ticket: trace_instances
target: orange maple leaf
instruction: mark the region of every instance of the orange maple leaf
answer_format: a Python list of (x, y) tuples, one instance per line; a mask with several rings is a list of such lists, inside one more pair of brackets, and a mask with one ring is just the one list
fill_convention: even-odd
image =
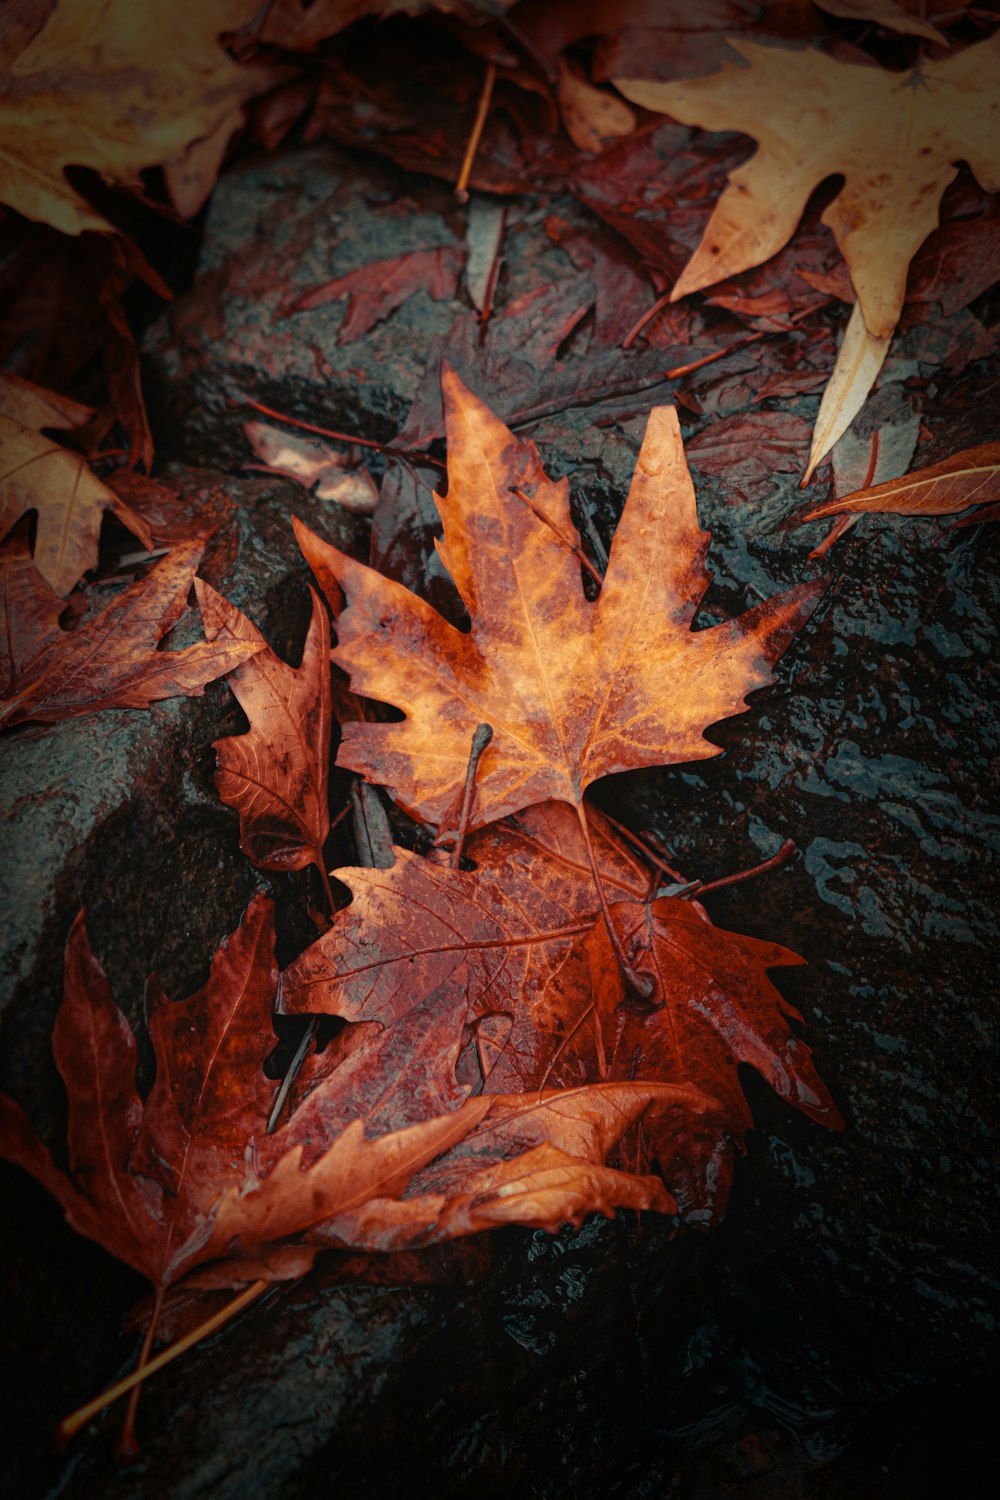
[(642, 767), (705, 759), (721, 753), (702, 733), (706, 727), (746, 709), (746, 694), (772, 681), (771, 667), (816, 604), (826, 584), (812, 581), (760, 603), (735, 620), (694, 631), (691, 623), (711, 578), (704, 561), (709, 539), (697, 524), (696, 504), (673, 408), (653, 410), (598, 599), (585, 598), (577, 556), (579, 539), (570, 516), (567, 482), (547, 479), (533, 444), (518, 439), (446, 368), (443, 379), (448, 447), (448, 494), (435, 497), (445, 530), (439, 553), (472, 618), (466, 635), (406, 588), (339, 552), (298, 523), (295, 527), (306, 557), (329, 595), (333, 579), (347, 597), (332, 659), (349, 674), (353, 690), (404, 710), (402, 724), (347, 723), (337, 762), (388, 788), (406, 811), (428, 823), (446, 826), (465, 776), (476, 725), (488, 722), (494, 735), (479, 764), (471, 826), (476, 827), (550, 798), (581, 807), (584, 788), (602, 776)]

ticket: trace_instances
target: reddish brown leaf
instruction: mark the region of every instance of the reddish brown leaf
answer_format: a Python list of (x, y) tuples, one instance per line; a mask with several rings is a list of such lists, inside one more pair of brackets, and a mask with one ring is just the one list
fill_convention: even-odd
[(367, 264), (347, 274), (326, 282), (298, 298), (287, 311), (297, 313), (321, 307), (333, 301), (348, 298), (348, 307), (337, 334), (337, 345), (345, 345), (362, 337), (418, 291), (423, 291), (434, 300), (447, 300), (455, 296), (466, 253), (464, 245), (455, 244), (414, 251)]
[[(593, 605), (584, 597), (578, 561), (565, 542), (580, 543), (569, 512), (567, 484), (548, 481), (533, 445), (516, 439), (448, 370), (444, 377), (448, 430), (449, 494), (436, 500), (445, 526), (439, 553), (472, 617), (471, 634), (463, 635), (407, 590), (340, 553), (301, 527), (297, 531), (311, 565), (329, 570), (349, 599), (340, 620), (334, 660), (351, 674), (352, 689), (404, 709), (403, 724), (346, 726), (338, 761), (389, 788), (407, 811), (430, 823), (445, 823), (464, 779), (473, 734), (480, 721), (493, 727), (493, 740), (480, 762), (472, 824), (476, 826), (552, 796), (579, 806), (584, 787), (601, 776), (630, 768), (708, 758), (720, 752), (702, 735), (705, 727), (746, 708), (746, 694), (771, 680), (770, 667), (815, 606), (824, 586), (811, 582), (753, 608), (738, 620), (695, 632), (690, 627), (709, 577), (703, 563), (709, 538), (700, 530), (674, 411), (660, 408), (652, 414), (599, 599)], [(531, 507), (513, 492), (527, 492)]]
[(197, 579), (196, 590), (208, 641), (256, 646), (256, 653), (229, 676), (228, 683), (251, 723), (247, 734), (216, 741), (217, 784), (221, 798), (240, 813), (242, 849), (259, 869), (295, 870), (314, 863), (325, 880), (322, 849), (329, 830), (328, 788), (331, 718), (329, 627), (325, 610), (311, 589), (312, 617), (299, 668), (292, 668), (275, 655), (254, 625), (209, 585)]
[(271, 1006), (276, 980), (271, 903), (257, 897), (241, 928), (218, 949), (207, 986), (184, 1002), (169, 1002), (154, 981), (150, 991), (150, 1032), (157, 1058), (157, 1077), (144, 1106), (135, 1086), (136, 1046), (130, 1027), (114, 1002), (102, 969), (90, 948), (81, 912), (67, 944), (64, 997), (53, 1035), (53, 1051), (69, 1097), (68, 1173), (58, 1171), (18, 1105), (0, 1095), (0, 1154), (35, 1174), (62, 1205), (71, 1224), (162, 1287), (177, 1279), (189, 1267), (220, 1253), (212, 1238), (212, 1214), (220, 1193), (231, 1183), (245, 1186), (253, 1166), (245, 1154), (257, 1119), (265, 1112), (274, 1087), (260, 1066), (273, 1041)]
[(153, 542), (145, 523), (93, 474), (83, 458), (11, 418), (0, 415), (0, 536), (6, 535), (20, 517), (34, 508), (39, 515), (34, 555), (37, 567), (53, 589), (68, 594), (86, 570), (97, 562), (99, 534), (104, 510), (109, 510), (149, 548)]
[(205, 684), (228, 673), (261, 648), (254, 643), (197, 643), (177, 652), (157, 650), (157, 643), (180, 619), (204, 546), (196, 541), (179, 546), (96, 615), (74, 631), (61, 631), (58, 621), (65, 606), (40, 577), (23, 542), (12, 538), (0, 552), (3, 634), (0, 640), (0, 681), (5, 700), (0, 703), (0, 727), (30, 720), (52, 722), (106, 709), (146, 707), (154, 701), (177, 696), (201, 696)]
[(717, 1217), (724, 1207), (732, 1142), (740, 1144), (751, 1121), (735, 1064), (750, 1062), (782, 1096), (822, 1123), (837, 1125), (840, 1118), (804, 1047), (785, 1020), (796, 1015), (766, 978), (769, 967), (800, 963), (787, 949), (716, 929), (696, 903), (664, 896), (646, 905), (650, 874), (598, 814), (590, 813), (599, 871), (623, 945), (639, 969), (655, 978), (653, 1007), (627, 996), (600, 915), (580, 826), (568, 808), (550, 802), (475, 835), (465, 845), (476, 871), (454, 871), (398, 849), (391, 870), (337, 870), (355, 897), (327, 933), (282, 974), (280, 1004), (289, 1011), (324, 1011), (394, 1029), (449, 985), (462, 987), (471, 1041), (460, 1072), (494, 1094), (609, 1080), (689, 1086), (719, 1101), (721, 1114), (703, 1115), (667, 1103), (647, 1116), (640, 1161), (659, 1159), (671, 1186), (692, 1218)]

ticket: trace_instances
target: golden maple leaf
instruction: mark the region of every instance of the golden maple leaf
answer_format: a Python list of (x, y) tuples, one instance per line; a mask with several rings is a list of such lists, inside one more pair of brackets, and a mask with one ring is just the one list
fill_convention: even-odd
[(810, 194), (823, 180), (842, 175), (844, 183), (823, 214), (848, 267), (858, 301), (820, 410), (807, 476), (852, 421), (877, 376), (902, 309), (910, 259), (938, 223), (940, 199), (965, 160), (986, 192), (1000, 190), (1000, 38), (1000, 33), (943, 60), (923, 60), (912, 72), (892, 73), (877, 67), (842, 62), (811, 49), (795, 51), (728, 39), (749, 67), (726, 63), (712, 77), (663, 83), (632, 79), (615, 80), (628, 100), (705, 129), (742, 131), (758, 141), (756, 155), (732, 173), (696, 251), (672, 291), (674, 300), (765, 262), (793, 236)]
[(478, 768), (472, 826), (481, 825), (550, 798), (581, 807), (584, 788), (600, 777), (629, 769), (704, 759), (721, 753), (702, 733), (707, 726), (745, 710), (747, 693), (772, 681), (770, 669), (814, 607), (826, 584), (811, 581), (756, 605), (737, 619), (694, 631), (691, 625), (711, 577), (704, 564), (709, 538), (699, 527), (675, 410), (661, 407), (652, 412), (600, 595), (591, 603), (584, 594), (566, 482), (547, 479), (533, 444), (520, 440), (446, 368), (443, 377), (448, 453), (448, 492), (435, 498), (445, 529), (438, 551), (472, 617), (466, 635), (405, 587), (341, 553), (299, 524), (295, 527), (307, 559), (337, 608), (342, 587), (350, 605), (340, 616), (334, 661), (350, 674), (353, 691), (400, 707), (408, 717), (397, 724), (348, 723), (337, 761), (390, 788), (405, 810), (428, 822), (447, 826), (466, 772), (477, 723), (489, 723), (494, 734)]
[(255, 0), (67, 0), (58, 0), (48, 21), (10, 63), (0, 102), (0, 200), (31, 219), (44, 221), (69, 234), (113, 228), (72, 186), (64, 172), (70, 166), (90, 168), (116, 184), (134, 184), (143, 168), (182, 162), (190, 146), (217, 133), (228, 118), (235, 129), (238, 106), (273, 80), (273, 70), (234, 63), (219, 43), (219, 34), (249, 20)]

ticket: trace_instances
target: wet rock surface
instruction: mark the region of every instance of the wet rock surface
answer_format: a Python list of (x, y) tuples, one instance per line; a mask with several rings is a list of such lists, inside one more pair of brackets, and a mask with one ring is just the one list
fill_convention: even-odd
[[(978, 1474), (975, 1426), (997, 1367), (995, 926), (988, 872), (999, 820), (990, 788), (997, 748), (992, 669), (998, 612), (995, 527), (864, 517), (820, 565), (806, 558), (827, 524), (793, 524), (817, 394), (755, 402), (758, 353), (738, 351), (686, 383), (648, 381), (677, 358), (656, 348), (635, 357), (641, 393), (524, 419), (551, 474), (569, 473), (580, 530), (597, 562), (608, 551), (650, 405), (677, 396), (716, 581), (698, 620), (708, 624), (823, 569), (832, 576), (827, 598), (746, 715), (710, 732), (725, 753), (713, 761), (619, 778), (594, 798), (637, 829), (653, 829), (688, 876), (715, 879), (770, 856), (787, 837), (801, 850), (794, 864), (706, 898), (719, 925), (785, 943), (810, 964), (779, 976), (848, 1125), (835, 1136), (802, 1119), (748, 1075), (756, 1123), (725, 1223), (707, 1236), (600, 1223), (557, 1239), (503, 1232), (468, 1285), (397, 1288), (305, 1284), (281, 1293), (152, 1383), (143, 1398), (146, 1458), (133, 1470), (111, 1466), (114, 1417), (100, 1421), (63, 1465), (45, 1449), (53, 1421), (108, 1380), (133, 1350), (117, 1319), (143, 1288), (99, 1251), (72, 1236), (38, 1188), (5, 1169), (18, 1243), (4, 1246), (14, 1297), (12, 1346), (36, 1347), (38, 1378), (13, 1378), (11, 1447), (26, 1455), (18, 1493), (129, 1497), (380, 1495), (679, 1496), (914, 1497)], [(199, 277), (147, 339), (163, 453), (233, 471), (248, 454), (229, 395), (242, 390), (288, 413), (383, 441), (416, 430), (443, 339), (470, 310), (463, 290), (440, 302), (419, 291), (359, 341), (337, 345), (345, 304), (275, 319), (291, 298), (368, 261), (462, 239), (465, 217), (445, 187), (326, 147), (249, 162), (223, 179), (212, 205)], [(48, 1051), (68, 922), (82, 900), (120, 1005), (139, 1023), (146, 969), (156, 967), (171, 994), (189, 993), (258, 879), (238, 850), (236, 819), (214, 796), (210, 740), (239, 727), (227, 689), (216, 684), (199, 700), (19, 732), (3, 747), (18, 862), (4, 993), (2, 1086), (24, 1100), (49, 1140), (59, 1138), (63, 1105)], [(226, 480), (240, 507), (236, 529), (217, 538), (202, 570), (293, 660), (305, 626), (305, 571), (284, 518), (289, 511), (364, 556), (361, 530), (276, 480)], [(916, 326), (901, 340), (887, 409), (924, 410), (920, 465), (997, 433), (995, 355), (953, 376), (932, 366), (932, 339)], [(568, 201), (525, 200), (509, 242), (497, 309), (549, 285), (570, 304), (587, 276), (552, 234), (552, 215), (584, 227), (617, 255), (615, 235)], [(548, 359), (504, 386), (498, 410), (527, 410), (551, 389), (587, 389), (626, 359), (595, 322)], [(397, 573), (448, 593), (428, 556), (430, 470), (420, 469), (396, 507)], [(456, 343), (460, 372), (490, 402), (497, 349)], [(623, 251), (622, 301), (652, 295)], [(815, 358), (825, 368), (842, 312), (831, 310)]]

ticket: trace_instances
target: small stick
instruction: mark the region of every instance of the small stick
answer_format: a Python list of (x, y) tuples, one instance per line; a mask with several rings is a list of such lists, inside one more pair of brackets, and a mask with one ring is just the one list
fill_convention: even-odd
[(643, 856), (665, 873), (674, 881), (681, 880), (680, 875), (656, 852), (652, 846), (648, 832), (642, 837), (636, 834), (609, 814), (605, 812), (603, 816), (616, 830), (628, 839)]
[(652, 998), (655, 988), (655, 981), (652, 975), (638, 973), (633, 967), (624, 951), (619, 934), (614, 926), (592, 844), (585, 806), (582, 801), (576, 804), (586, 850), (605, 924), (613, 951), (624, 976), (629, 984), (641, 998), (648, 1000)]
[(273, 1134), (278, 1125), (283, 1108), (291, 1088), (302, 1067), (317, 1033), (319, 1017), (315, 1015), (311, 1017), (287, 1069), (271, 1109), (266, 1126), (266, 1134)]
[(450, 868), (458, 869), (472, 810), (475, 792), (475, 780), (481, 756), (493, 739), (493, 727), (486, 723), (479, 723), (474, 731), (463, 793), (458, 833), (450, 857)]
[(857, 521), (858, 513), (845, 513), (839, 517), (825, 537), (808, 555), (808, 560), (815, 560), (823, 557), (835, 542), (849, 530)]
[(699, 359), (686, 364), (673, 367), (665, 372), (664, 379), (677, 379), (689, 374), (742, 349), (747, 346), (773, 334), (773, 330), (758, 331), (724, 348), (719, 349)]
[(455, 190), (455, 197), (461, 203), (467, 203), (469, 195), (467, 189), (470, 175), (489, 109), (496, 75), (496, 65), (492, 62), (488, 62), (476, 116), (468, 141)]
[[(332, 430), (282, 413), (259, 402), (245, 393), (228, 398), (234, 403), (249, 406), (262, 414), (286, 424), (336, 441), (368, 448), (390, 456), (399, 458), (412, 464), (414, 460), (414, 453), (409, 450), (399, 448), (373, 440)], [(445, 466), (443, 461), (421, 453), (419, 462), (444, 470)]]
[(785, 839), (775, 854), (768, 859), (757, 865), (731, 875), (701, 885), (696, 892), (699, 900), (707, 893), (754, 878), (784, 863), (798, 850), (793, 840)]
[(603, 577), (583, 551), (581, 546), (565, 535), (561, 530), (529, 496), (519, 489), (512, 487), (511, 493), (524, 502), (536, 517), (547, 525), (563, 546), (575, 555), (578, 561), (600, 588), (603, 584)]
[[(141, 1384), (136, 1384), (130, 1394), (125, 1416), (114, 1454), (120, 1463), (133, 1462), (141, 1456), (141, 1447), (138, 1441), (135, 1427)], [(151, 1350), (162, 1309), (163, 1300), (166, 1290), (165, 1286), (159, 1286), (157, 1290), (153, 1308), (137, 1362), (136, 1373), (140, 1374), (147, 1370)]]
[(62, 1446), (69, 1441), (91, 1420), (108, 1406), (146, 1379), (171, 1363), (190, 1348), (219, 1329), (274, 1285), (272, 1281), (258, 1280), (247, 1287), (215, 1314), (163, 1351), (143, 1367), (139, 1368), (84, 1406), (79, 1408), (60, 1423), (56, 1436)]
[(672, 291), (666, 291), (652, 305), (638, 320), (624, 337), (621, 346), (623, 350), (629, 349), (639, 334), (671, 301)]

